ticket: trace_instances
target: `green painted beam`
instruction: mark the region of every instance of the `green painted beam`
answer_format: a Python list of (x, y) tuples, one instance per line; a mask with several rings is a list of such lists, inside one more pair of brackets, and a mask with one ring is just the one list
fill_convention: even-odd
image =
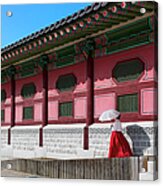
[(139, 46), (150, 43), (151, 42), (153, 42), (150, 39), (150, 35), (148, 34), (144, 35), (140, 35), (138, 34), (137, 36), (131, 39), (126, 40), (128, 39), (127, 38), (120, 42), (116, 42), (114, 45), (112, 44), (107, 47), (106, 52), (107, 54), (111, 54), (117, 52), (125, 50)]
[(108, 40), (108, 42), (118, 41), (122, 38), (136, 35), (139, 33), (144, 33), (151, 32), (152, 30), (151, 21), (150, 23), (150, 18), (145, 18), (147, 19), (140, 20), (138, 21), (125, 26), (111, 31), (105, 34), (107, 36)]

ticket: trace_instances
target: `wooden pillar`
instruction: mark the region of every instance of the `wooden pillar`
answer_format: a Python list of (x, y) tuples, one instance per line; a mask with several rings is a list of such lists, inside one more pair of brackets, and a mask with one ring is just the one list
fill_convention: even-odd
[(89, 149), (89, 126), (94, 123), (94, 62), (93, 55), (95, 47), (95, 44), (93, 40), (87, 40), (84, 47), (83, 46), (83, 51), (86, 58), (87, 63), (86, 66), (86, 77), (87, 97), (87, 101), (86, 118), (86, 127), (84, 129), (84, 149), (87, 150)]
[(43, 146), (43, 127), (45, 127), (48, 123), (48, 63), (49, 61), (48, 56), (44, 55), (40, 58), (40, 62), (39, 65), (41, 66), (42, 70), (42, 86), (43, 84), (42, 91), (43, 95), (42, 114), (43, 119), (42, 123), (42, 127), (40, 129), (40, 144), (38, 145)]
[(86, 127), (84, 129), (84, 149), (87, 150), (89, 149), (89, 127), (92, 123), (93, 125), (94, 119), (94, 60), (90, 55), (89, 57), (88, 55), (86, 69), (87, 75), (86, 85), (87, 89), (87, 101), (86, 118)]
[(90, 55), (87, 59), (87, 109), (86, 122), (87, 126), (91, 125), (94, 121), (94, 60)]
[(16, 75), (12, 74), (11, 79), (11, 126), (12, 128), (15, 124), (15, 76)]
[(47, 125), (48, 121), (48, 74), (47, 65), (46, 65), (43, 70), (43, 121), (42, 125), (43, 127)]
[(16, 68), (14, 66), (10, 66), (7, 70), (7, 73), (10, 78), (10, 82), (11, 96), (11, 126), (8, 130), (8, 143), (10, 146), (11, 142), (11, 128), (15, 126), (15, 78)]

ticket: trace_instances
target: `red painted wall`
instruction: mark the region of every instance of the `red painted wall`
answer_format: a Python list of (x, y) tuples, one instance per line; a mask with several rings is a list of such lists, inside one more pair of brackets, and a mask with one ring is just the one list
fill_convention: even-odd
[[(29, 77), (28, 77), (16, 80), (16, 123), (21, 125), (22, 124), (31, 124), (35, 123), (36, 124), (40, 124), (42, 120), (42, 75), (41, 73), (35, 76)], [(34, 83), (36, 87), (36, 93), (33, 97), (29, 98), (25, 98), (25, 100), (21, 95), (21, 91), (24, 84), (28, 84), (30, 83)], [(27, 107), (25, 106), (32, 106), (34, 107), (34, 111), (33, 116), (34, 114), (34, 120), (23, 120), (23, 107)]]
[[(113, 103), (109, 104), (109, 99), (107, 103), (108, 107), (105, 105), (102, 110), (99, 106), (102, 97), (113, 94), (114, 95), (111, 101), (116, 100), (117, 100), (117, 96), (127, 94), (138, 93), (139, 95), (139, 107), (143, 104), (147, 104), (147, 100), (145, 103), (143, 99), (142, 98), (142, 94), (139, 92), (145, 88), (157, 87), (156, 80), (156, 73), (154, 67), (154, 46), (155, 45), (151, 44), (149, 45), (143, 46), (132, 49), (103, 57), (104, 58), (99, 58), (95, 60), (95, 94), (100, 96), (99, 97), (97, 101), (97, 99), (95, 99), (95, 117), (99, 116), (104, 110), (114, 108), (116, 109), (117, 107), (116, 101)], [(145, 65), (145, 68), (143, 73), (137, 80), (125, 82), (118, 83), (112, 76), (112, 71), (116, 65), (120, 62), (129, 61), (127, 60), (136, 58), (140, 59)], [(151, 112), (144, 114), (143, 113), (141, 108), (140, 108), (138, 113), (128, 113), (122, 114), (122, 120), (126, 121), (130, 121), (149, 120), (153, 119), (153, 115), (156, 115), (157, 113), (156, 109), (152, 108), (148, 108)], [(154, 102), (156, 97), (156, 93), (151, 92), (149, 100), (153, 103)], [(153, 107), (153, 104), (151, 104), (147, 106), (149, 107)], [(105, 97), (102, 101), (104, 102)], [(100, 112), (97, 111), (100, 110)]]
[[(154, 44), (143, 46), (113, 54), (102, 57), (96, 58), (94, 62), (94, 73), (95, 89), (94, 93), (95, 95), (94, 101), (95, 105), (95, 114), (94, 114), (96, 121), (98, 121), (98, 117), (104, 110), (118, 107), (116, 102), (118, 94), (119, 95), (134, 93), (139, 93), (139, 113), (122, 114), (122, 119), (125, 121), (133, 121), (154, 120), (157, 113), (156, 108), (151, 108), (154, 104), (148, 104), (148, 100), (141, 98), (147, 95), (151, 102), (154, 103), (156, 95), (156, 91), (153, 88), (157, 86), (156, 74), (154, 67)], [(48, 111), (49, 123), (68, 123), (85, 122), (86, 114), (86, 62), (82, 62), (74, 65), (58, 69), (50, 70), (49, 73), (48, 83), (49, 89), (48, 93), (49, 99)], [(16, 85), (16, 124), (37, 124), (41, 123), (42, 119), (42, 74), (40, 73), (39, 75), (31, 77), (21, 79), (17, 80)], [(145, 69), (143, 73), (139, 79), (135, 81), (125, 82), (121, 83), (117, 83), (112, 77), (112, 71), (116, 64), (122, 61), (127, 61), (134, 58), (138, 58), (145, 63)], [(77, 78), (77, 84), (74, 90), (69, 92), (59, 93), (56, 89), (55, 85), (57, 80), (60, 75), (64, 75), (66, 74), (74, 74)], [(66, 101), (73, 101), (74, 105), (72, 118), (59, 118), (58, 122), (58, 106), (59, 102), (64, 102)], [(37, 92), (33, 98), (25, 99), (23, 100), (20, 93), (23, 85), (30, 82), (34, 82), (36, 86)], [(6, 90), (8, 98), (4, 104), (2, 104), (2, 109), (8, 110), (5, 116), (5, 123), (9, 123), (10, 117), (9, 113), (10, 93), (10, 82), (6, 83), (1, 86)], [(33, 104), (34, 108), (34, 121), (22, 121), (22, 114), (23, 106), (28, 106)], [(143, 91), (150, 88), (151, 92)]]
[(1, 110), (2, 108), (5, 112), (4, 121), (3, 123), (2, 121), (2, 126), (4, 122), (5, 126), (6, 125), (10, 125), (11, 119), (11, 102), (10, 93), (11, 91), (10, 82), (8, 82), (6, 83), (1, 85), (1, 89), (4, 89), (6, 92), (6, 98), (5, 102), (1, 102)]

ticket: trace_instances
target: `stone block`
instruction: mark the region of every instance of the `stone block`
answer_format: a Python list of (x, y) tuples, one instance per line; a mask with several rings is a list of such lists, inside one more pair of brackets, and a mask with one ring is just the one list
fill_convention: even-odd
[(156, 161), (148, 161), (147, 164), (148, 172), (151, 173), (155, 173), (156, 171)]
[(139, 173), (139, 180), (142, 181), (153, 181), (157, 179), (158, 179), (158, 177), (157, 173), (152, 173), (147, 172), (143, 173)]
[(35, 158), (45, 158), (46, 156), (46, 149), (43, 147), (39, 147), (35, 149)]
[(43, 140), (44, 147), (46, 151), (46, 157), (52, 158), (63, 159), (70, 159), (74, 158), (76, 159), (80, 153), (78, 151), (82, 150), (83, 148), (83, 143), (84, 139), (83, 138), (84, 134), (83, 133), (85, 125), (86, 124), (80, 124), (66, 125), (68, 124), (62, 125), (57, 124), (59, 125), (54, 124), (56, 125), (49, 125), (44, 128), (43, 133)]
[(11, 145), (13, 149), (13, 155), (16, 159), (16, 157), (23, 158), (31, 158), (35, 157), (35, 149), (39, 148), (39, 130), (41, 126), (16, 126), (11, 129)]
[(7, 127), (2, 126), (4, 127), (1, 127), (1, 149), (6, 148), (8, 145), (8, 128), (9, 130), (10, 126), (5, 126)]
[(1, 156), (3, 159), (6, 158), (12, 158), (13, 156), (13, 150), (11, 146), (9, 145), (7, 145), (3, 148), (2, 148), (0, 152), (1, 152)]
[(13, 158), (27, 158), (27, 159), (31, 158), (35, 158), (35, 152), (30, 150), (24, 150), (20, 149), (22, 150), (13, 150)]

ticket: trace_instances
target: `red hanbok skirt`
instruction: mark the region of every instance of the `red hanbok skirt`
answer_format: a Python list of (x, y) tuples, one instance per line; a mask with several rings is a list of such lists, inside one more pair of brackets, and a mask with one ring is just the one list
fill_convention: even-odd
[(130, 148), (129, 144), (126, 139), (122, 133), (122, 132), (117, 131), (113, 131), (111, 135), (110, 145), (109, 149), (109, 153), (108, 157), (111, 158), (117, 157), (118, 158), (127, 157), (132, 156), (132, 152)]

